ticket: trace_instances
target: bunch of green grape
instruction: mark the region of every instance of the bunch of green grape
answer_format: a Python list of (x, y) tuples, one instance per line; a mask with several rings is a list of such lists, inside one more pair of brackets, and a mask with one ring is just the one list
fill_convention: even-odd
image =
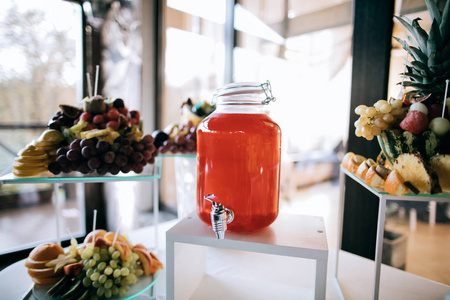
[(403, 103), (401, 99), (390, 99), (390, 101), (382, 100), (378, 100), (373, 106), (369, 107), (365, 105), (356, 106), (355, 113), (361, 117), (354, 123), (356, 129), (354, 134), (358, 137), (363, 137), (368, 140), (372, 140), (376, 136), (380, 135), (382, 131), (387, 129), (398, 120), (403, 118), (405, 111), (402, 107)]
[(120, 252), (116, 250), (113, 246), (94, 247), (91, 243), (86, 248), (79, 250), (84, 267), (85, 276), (82, 281), (83, 285), (91, 289), (91, 299), (98, 297), (110, 298), (116, 295), (125, 296), (131, 285), (138, 283), (139, 281), (138, 277), (145, 273), (139, 263), (139, 256), (135, 253), (132, 250), (124, 262), (120, 257)]

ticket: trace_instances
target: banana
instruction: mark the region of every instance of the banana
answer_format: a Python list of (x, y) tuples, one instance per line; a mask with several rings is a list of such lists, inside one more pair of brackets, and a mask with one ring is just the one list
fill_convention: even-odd
[(36, 176), (42, 173), (47, 171), (48, 165), (48, 155), (43, 149), (39, 149), (33, 145), (29, 145), (20, 151), (15, 159), (12, 172), (15, 176), (20, 177), (27, 177)]

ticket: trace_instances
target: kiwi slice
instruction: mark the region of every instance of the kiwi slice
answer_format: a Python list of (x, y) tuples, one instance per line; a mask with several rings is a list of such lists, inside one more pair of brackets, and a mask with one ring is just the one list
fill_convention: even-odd
[(70, 286), (71, 282), (71, 278), (68, 276), (64, 276), (45, 293), (52, 298), (55, 298), (59, 296)]
[(370, 158), (365, 161), (366, 165), (370, 168), (372, 165), (376, 165), (376, 162), (372, 159)]
[(83, 294), (80, 295), (78, 299), (79, 300), (84, 300), (89, 298), (90, 292), (89, 294), (89, 289), (86, 289)]
[(61, 104), (59, 106), (63, 113), (65, 115), (70, 118), (76, 119), (81, 113), (81, 110), (77, 107), (69, 105)]
[(85, 287), (83, 286), (82, 281), (81, 279), (77, 279), (70, 289), (63, 294), (61, 295), (61, 299), (67, 299), (65, 300), (74, 299), (78, 299), (79, 295), (80, 295), (85, 292)]
[(414, 194), (418, 194), (420, 193), (419, 189), (416, 188), (413, 183), (409, 181), (405, 181), (404, 184), (405, 186), (411, 190)]
[(390, 172), (390, 170), (382, 166), (378, 165), (375, 168), (375, 172), (381, 177), (384, 179), (386, 179)]
[(360, 155), (356, 155), (353, 157), (353, 161), (358, 164), (361, 164), (364, 160), (365, 162), (366, 158)]

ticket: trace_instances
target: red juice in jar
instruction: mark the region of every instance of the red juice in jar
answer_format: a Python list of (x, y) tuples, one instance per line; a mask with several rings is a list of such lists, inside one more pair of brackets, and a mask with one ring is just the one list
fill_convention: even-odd
[[(259, 89), (255, 89), (256, 99), (249, 100), (249, 93), (244, 94), (244, 101), (239, 101), (240, 95), (234, 93), (230, 96), (233, 104), (218, 99), (216, 111), (202, 121), (198, 127), (197, 134), (197, 213), (200, 219), (207, 224), (211, 225), (210, 213), (211, 209), (211, 203), (203, 199), (207, 194), (214, 194), (222, 205), (234, 212), (234, 220), (227, 225), (229, 231), (252, 231), (261, 229), (268, 226), (277, 218), (279, 207), (279, 186), (281, 151), (281, 131), (278, 125), (262, 110)], [(261, 84), (256, 87), (261, 89)]]

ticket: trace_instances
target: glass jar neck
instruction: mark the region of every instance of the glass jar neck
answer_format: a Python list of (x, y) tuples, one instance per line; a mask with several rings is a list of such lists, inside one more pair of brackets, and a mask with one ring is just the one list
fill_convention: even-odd
[(237, 93), (229, 95), (217, 96), (216, 99), (216, 105), (221, 106), (229, 105), (233, 106), (242, 105), (248, 105), (259, 106), (263, 105), (263, 95), (260, 93), (253, 92), (251, 93)]
[(219, 89), (215, 95), (214, 95), (212, 103), (218, 105), (265, 105), (272, 101), (275, 101), (275, 97), (273, 97), (270, 82), (268, 81), (262, 84), (253, 82), (245, 82), (235, 83), (229, 84)]
[(242, 103), (236, 103), (232, 104), (228, 103), (218, 103), (214, 112), (215, 113), (232, 113), (253, 114), (261, 114), (265, 113), (264, 110), (264, 105), (260, 104), (252, 103), (254, 104)]

